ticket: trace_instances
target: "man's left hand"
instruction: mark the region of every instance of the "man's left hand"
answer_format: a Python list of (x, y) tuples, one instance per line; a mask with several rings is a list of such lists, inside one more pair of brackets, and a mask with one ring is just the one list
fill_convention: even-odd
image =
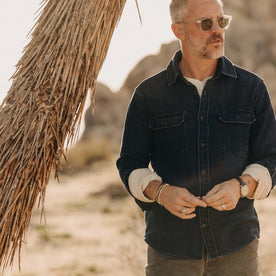
[(209, 206), (219, 211), (226, 211), (231, 210), (235, 208), (241, 196), (240, 191), (240, 186), (239, 182), (235, 179), (231, 179), (231, 180), (223, 182), (215, 186), (202, 198), (207, 204)]

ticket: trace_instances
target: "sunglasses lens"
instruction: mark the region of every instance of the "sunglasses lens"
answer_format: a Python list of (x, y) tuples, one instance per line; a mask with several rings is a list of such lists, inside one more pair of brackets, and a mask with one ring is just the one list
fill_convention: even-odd
[(230, 18), (228, 17), (222, 17), (224, 16), (220, 17), (218, 20), (218, 23), (221, 29), (222, 28), (228, 28), (230, 23)]
[(213, 25), (212, 19), (207, 18), (201, 21), (201, 27), (203, 31), (207, 31), (211, 29)]

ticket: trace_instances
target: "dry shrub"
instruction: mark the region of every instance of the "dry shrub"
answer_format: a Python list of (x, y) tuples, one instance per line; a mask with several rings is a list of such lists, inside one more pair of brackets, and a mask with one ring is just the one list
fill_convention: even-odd
[(90, 198), (102, 196), (106, 196), (109, 197), (110, 200), (120, 200), (129, 196), (126, 190), (123, 186), (121, 182), (113, 182), (111, 183), (110, 183), (105, 187), (99, 191), (91, 193), (87, 196)]
[(66, 156), (66, 161), (63, 162), (64, 164), (62, 172), (65, 173), (73, 173), (78, 172), (89, 167), (98, 161), (110, 160), (113, 156), (114, 151), (114, 147), (112, 143), (108, 140), (104, 138), (100, 139), (96, 139), (79, 142), (77, 145), (69, 150)]

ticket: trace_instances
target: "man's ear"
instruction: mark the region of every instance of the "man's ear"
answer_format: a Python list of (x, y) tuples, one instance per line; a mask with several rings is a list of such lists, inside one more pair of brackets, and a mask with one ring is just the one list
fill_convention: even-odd
[(182, 41), (183, 40), (185, 40), (185, 35), (182, 24), (177, 23), (173, 23), (171, 26), (171, 28), (174, 34), (178, 39)]

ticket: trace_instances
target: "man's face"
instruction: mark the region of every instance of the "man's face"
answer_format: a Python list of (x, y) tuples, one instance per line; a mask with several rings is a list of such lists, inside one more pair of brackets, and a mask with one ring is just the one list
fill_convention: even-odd
[[(183, 42), (187, 52), (188, 50), (192, 55), (206, 59), (217, 59), (221, 57), (224, 53), (224, 30), (220, 28), (217, 21), (217, 17), (223, 15), (223, 11), (221, 5), (215, 0), (192, 0), (187, 3), (186, 16), (184, 20), (186, 23), (183, 25), (185, 37)], [(201, 30), (200, 25), (194, 21), (207, 17), (208, 18), (212, 18), (213, 22), (213, 26), (209, 31), (205, 31)]]

